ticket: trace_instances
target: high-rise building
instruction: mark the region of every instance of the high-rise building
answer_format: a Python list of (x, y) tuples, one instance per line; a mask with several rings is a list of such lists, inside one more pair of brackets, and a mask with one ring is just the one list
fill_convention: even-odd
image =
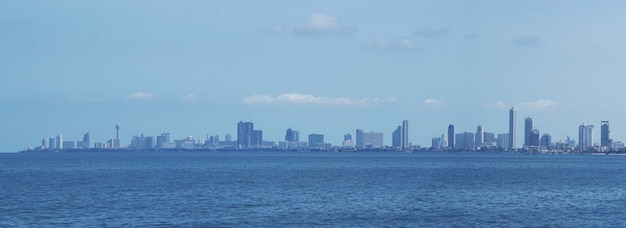
[(533, 129), (533, 122), (532, 118), (528, 117), (526, 119), (525, 117), (524, 128), (524, 145), (525, 147), (529, 146), (533, 146), (531, 144), (531, 137), (530, 139)]
[(540, 144), (540, 134), (539, 130), (535, 130), (537, 129), (533, 130), (532, 130), (529, 136), (529, 146), (534, 147), (538, 147)]
[(84, 134), (83, 139), (82, 141), (77, 141), (77, 148), (88, 149), (90, 146), (90, 133), (88, 132)]
[(448, 127), (447, 135), (448, 137), (448, 148), (450, 149), (454, 149), (455, 147), (455, 136), (454, 125), (452, 124), (451, 123)]
[(261, 130), (253, 130), (251, 136), (250, 145), (254, 148), (259, 148), (262, 146), (263, 142), (263, 135)]
[(60, 134), (55, 137), (55, 143), (56, 149), (62, 150), (63, 148), (63, 139), (61, 134)]
[(322, 134), (309, 134), (308, 137), (309, 148), (324, 148), (324, 135)]
[(441, 145), (440, 149), (443, 149), (448, 148), (448, 137), (447, 132), (446, 132), (442, 134), (441, 139)]
[(509, 123), (508, 148), (511, 149), (515, 148), (516, 144), (516, 134), (515, 136), (516, 128), (516, 111), (515, 107), (512, 107), (509, 111)]
[(475, 137), (475, 146), (478, 147), (482, 146), (485, 142), (485, 134), (483, 125), (478, 125), (477, 130)]
[(437, 137), (433, 137), (431, 141), (431, 148), (434, 149), (438, 149), (440, 147), (441, 143), (441, 138)]
[(395, 148), (402, 148), (402, 135), (403, 127), (401, 126), (397, 126), (397, 129), (393, 131), (392, 136), (392, 147)]
[(43, 140), (42, 138), (42, 143), (41, 148), (45, 150), (48, 146), (48, 140), (44, 138)]
[(121, 126), (118, 124), (120, 123), (116, 124), (115, 129), (116, 127), (116, 139), (119, 140), (119, 133)]
[(379, 148), (383, 146), (383, 133), (371, 132), (365, 132), (364, 133), (362, 129), (357, 129), (356, 132), (356, 147), (360, 149), (373, 148)]
[(402, 150), (403, 149), (407, 149), (409, 148), (408, 131), (408, 120), (403, 120), (402, 125), (401, 134), (400, 136), (401, 142), (400, 142)]
[(253, 128), (253, 123), (251, 122), (245, 122), (241, 121), (238, 123), (237, 138), (238, 148), (241, 149), (247, 149), (251, 148), (252, 144), (252, 138), (254, 129)]
[(593, 146), (593, 130), (594, 126), (592, 125), (587, 125), (583, 124), (579, 126), (579, 149), (580, 151), (584, 151)]
[(455, 149), (460, 150), (466, 150), (475, 149), (475, 134), (470, 132), (466, 132), (457, 134), (456, 135)]
[(51, 150), (56, 149), (55, 140), (56, 142), (55, 137), (51, 137), (50, 139), (49, 137), (48, 144), (49, 142), (48, 149), (50, 149)]
[(342, 144), (343, 147), (353, 147), (354, 145), (353, 140), (352, 142), (352, 137), (349, 133), (345, 135), (344, 136), (344, 140)]
[(551, 140), (551, 135), (547, 134), (543, 134), (541, 137), (540, 142), (540, 147), (543, 148), (550, 148), (552, 143)]
[(509, 133), (504, 133), (506, 134), (498, 134), (497, 143), (497, 148), (499, 148), (504, 149), (509, 147), (510, 145), (510, 143), (508, 141), (510, 138), (508, 134)]
[(497, 142), (496, 139), (495, 134), (490, 132), (485, 132), (484, 135), (484, 143), (487, 144), (492, 145), (490, 146), (495, 146), (496, 142)]
[(111, 147), (115, 149), (117, 149), (121, 148), (121, 144), (119, 136), (119, 132), (121, 127), (119, 123), (115, 125), (116, 133), (116, 137), (113, 141), (112, 139), (112, 143)]
[(170, 133), (162, 133), (161, 135), (156, 137), (156, 144), (157, 148), (164, 148), (165, 144), (171, 142)]
[(601, 121), (601, 146), (611, 148), (612, 146), (612, 140), (610, 136), (609, 122), (607, 121)]
[(300, 141), (299, 138), (299, 132), (297, 130), (293, 130), (290, 128), (286, 130), (285, 139), (285, 141)]

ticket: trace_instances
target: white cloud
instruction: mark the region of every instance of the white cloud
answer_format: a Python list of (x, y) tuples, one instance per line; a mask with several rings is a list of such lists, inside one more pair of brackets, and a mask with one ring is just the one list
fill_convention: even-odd
[(353, 28), (342, 25), (335, 17), (322, 13), (313, 13), (305, 23), (299, 24), (293, 29), (296, 34), (307, 35), (311, 35), (334, 34), (344, 34), (353, 32), (355, 30)]
[(551, 100), (550, 100), (538, 99), (540, 100), (524, 102), (519, 105), (520, 109), (534, 110), (537, 109), (544, 109), (551, 108), (557, 105), (557, 103)]
[(140, 92), (135, 92), (128, 96), (127, 97), (127, 98), (134, 99), (148, 99), (154, 96), (153, 95), (152, 93), (151, 93), (139, 91)]
[(378, 104), (392, 102), (396, 100), (395, 98), (385, 98), (387, 99), (374, 98), (354, 99), (343, 97), (334, 98), (330, 97), (317, 96), (309, 94), (291, 93), (286, 93), (276, 96), (256, 94), (242, 99), (241, 103), (250, 104), (309, 104), (333, 106), (363, 107), (367, 107)]
[(438, 99), (428, 98), (424, 100), (423, 103), (427, 105), (437, 106), (443, 104), (444, 102), (444, 100)]
[(194, 94), (188, 94), (180, 98), (181, 101), (192, 102), (197, 101), (198, 99), (198, 97)]
[(412, 40), (406, 38), (399, 40), (390, 40), (386, 38), (382, 38), (376, 42), (363, 46), (363, 49), (376, 52), (404, 52), (418, 50), (423, 48), (417, 47)]

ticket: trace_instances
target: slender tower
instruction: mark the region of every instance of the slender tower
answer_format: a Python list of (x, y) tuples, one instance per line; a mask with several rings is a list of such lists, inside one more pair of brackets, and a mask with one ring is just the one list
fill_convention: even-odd
[(516, 134), (515, 136), (516, 128), (516, 111), (515, 107), (512, 107), (509, 112), (509, 143), (509, 149), (511, 149), (515, 148), (516, 142), (515, 144)]
[(408, 137), (408, 120), (404, 120), (402, 123), (401, 138), (401, 145), (402, 149), (407, 149), (409, 148)]
[(118, 125), (117, 123), (115, 127), (116, 129), (116, 138), (119, 142), (119, 135), (120, 127), (119, 122)]

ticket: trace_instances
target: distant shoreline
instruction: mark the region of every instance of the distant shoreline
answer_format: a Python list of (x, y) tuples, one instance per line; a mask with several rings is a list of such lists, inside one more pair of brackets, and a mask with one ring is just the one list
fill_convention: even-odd
[(116, 149), (97, 149), (93, 148), (87, 149), (78, 149), (74, 149), (50, 150), (26, 150), (14, 152), (0, 152), (1, 153), (40, 153), (44, 154), (51, 153), (110, 153), (114, 152), (143, 153), (185, 152), (196, 152), (200, 153), (221, 152), (281, 152), (290, 153), (295, 152), (318, 153), (328, 153), (332, 152), (347, 153), (369, 153), (374, 152), (379, 153), (383, 152), (384, 153), (502, 153), (517, 154), (540, 155), (544, 154), (547, 155), (553, 154), (576, 155), (626, 155), (625, 151), (598, 152), (547, 151), (535, 151), (515, 150), (511, 151), (507, 150), (432, 150), (428, 149), (416, 150), (411, 150), (407, 151), (388, 148), (374, 149), (361, 149), (361, 150), (352, 148), (344, 149), (319, 150), (315, 149), (290, 150), (269, 148), (263, 149), (234, 149), (230, 148), (226, 149), (145, 149), (130, 149), (126, 148)]

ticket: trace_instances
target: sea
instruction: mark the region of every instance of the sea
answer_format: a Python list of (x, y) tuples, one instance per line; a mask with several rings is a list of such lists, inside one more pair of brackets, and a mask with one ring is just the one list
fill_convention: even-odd
[(501, 153), (456, 152), (452, 153), (419, 152), (413, 153), (387, 152), (283, 152), (221, 151), (217, 152), (73, 152), (0, 154), (0, 227), (328, 227), (626, 227), (626, 156), (560, 155), (536, 155)]

